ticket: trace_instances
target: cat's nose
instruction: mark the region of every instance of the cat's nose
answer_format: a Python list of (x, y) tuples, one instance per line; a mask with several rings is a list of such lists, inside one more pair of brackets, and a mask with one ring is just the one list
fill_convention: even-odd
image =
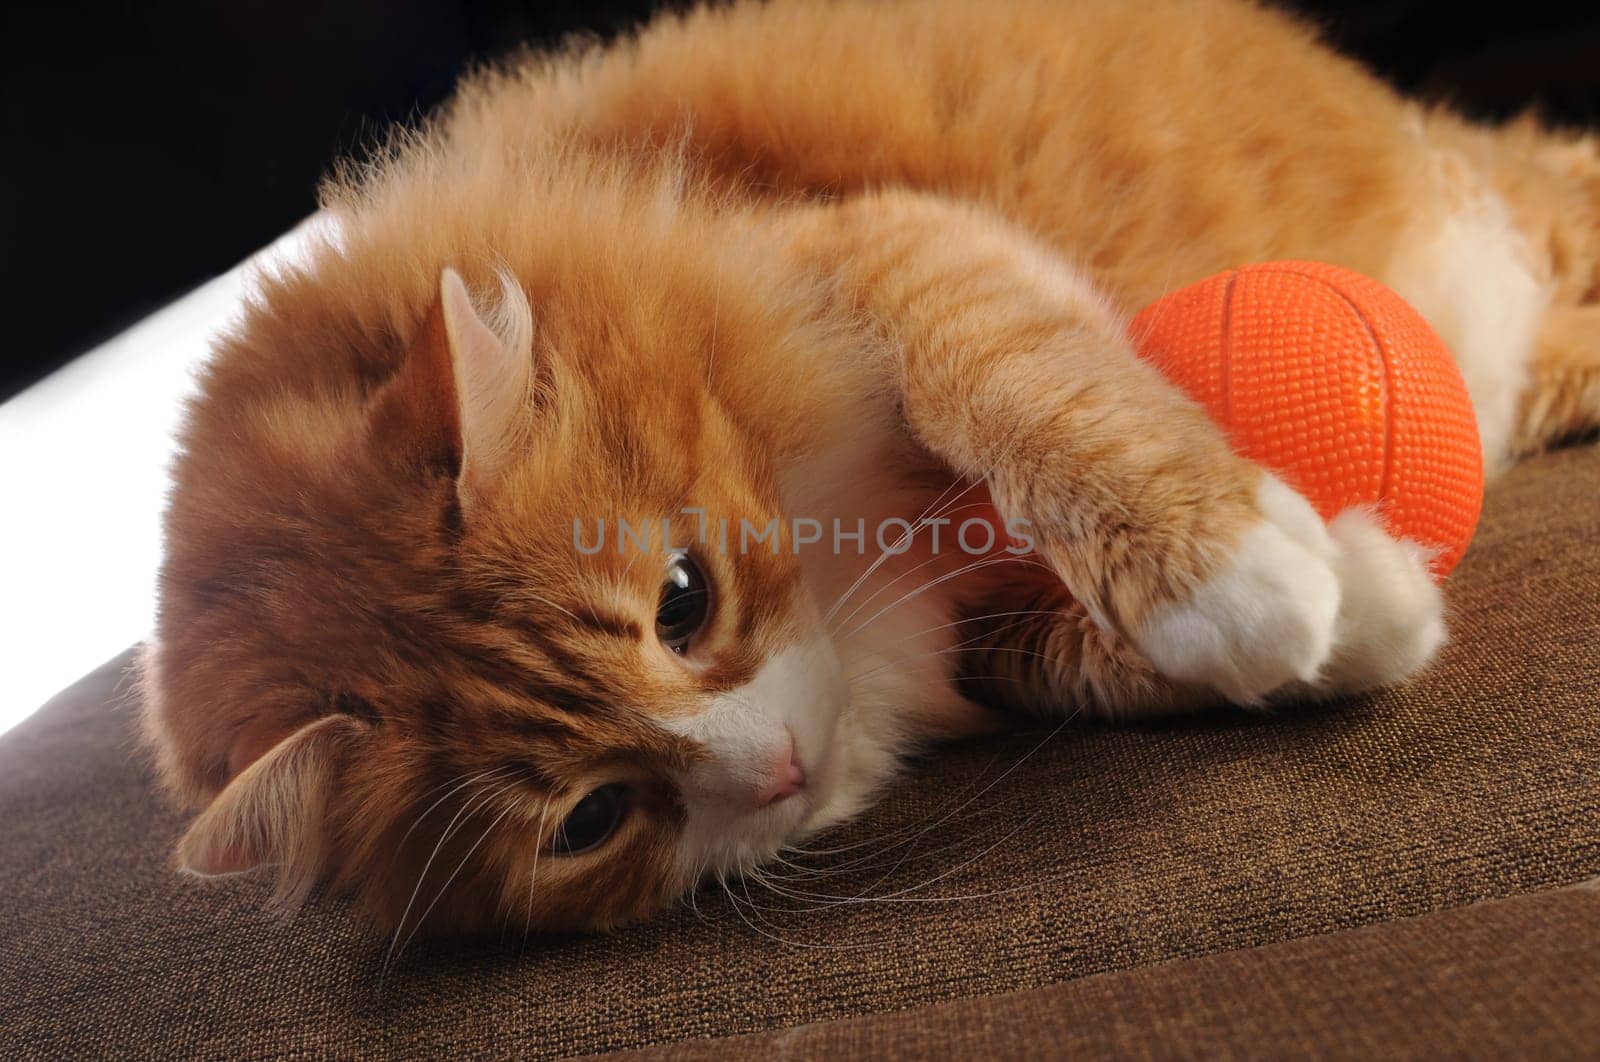
[(803, 791), (806, 783), (806, 777), (803, 767), (795, 754), (792, 735), (773, 760), (768, 775), (768, 781), (755, 793), (755, 805), (759, 810)]

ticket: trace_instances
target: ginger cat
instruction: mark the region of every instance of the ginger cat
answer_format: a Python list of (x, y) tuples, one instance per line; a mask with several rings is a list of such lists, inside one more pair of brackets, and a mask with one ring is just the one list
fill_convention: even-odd
[(475, 77), (422, 132), (399, 136), (381, 164), (334, 178), (324, 199), (337, 228), (301, 266), (263, 277), (247, 316), (219, 344), (185, 428), (169, 513), (158, 633), (144, 659), (148, 730), (170, 787), (201, 812), (178, 848), (185, 869), (211, 875), (275, 863), (282, 898), (302, 898), (319, 880), (362, 897), (377, 920), (398, 932), (606, 928), (650, 915), (710, 876), (735, 874), (862, 810), (911, 748), (993, 727), (1005, 709), (1126, 717), (1217, 703), (1294, 705), (1405, 680), (1442, 644), (1441, 604), (1421, 545), (1389, 538), (1373, 515), (1353, 510), (1325, 526), (1291, 488), (1232, 453), (1211, 421), (1133, 354), (1123, 325), (1131, 311), (1175, 287), (1242, 262), (1291, 257), (1326, 260), (1377, 276), (1415, 303), (1453, 349), (1470, 386), (1490, 467), (1600, 424), (1600, 159), (1593, 137), (1558, 135), (1527, 122), (1490, 130), (1403, 100), (1281, 13), (1235, 0), (876, 2), (737, 3), (663, 18), (626, 43), (524, 61)]

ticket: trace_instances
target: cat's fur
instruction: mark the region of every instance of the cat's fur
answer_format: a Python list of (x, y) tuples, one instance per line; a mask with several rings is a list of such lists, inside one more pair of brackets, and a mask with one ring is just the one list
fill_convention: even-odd
[[(1323, 526), (1299, 496), (1231, 453), (1212, 423), (1131, 353), (1124, 316), (1174, 287), (1240, 263), (1290, 257), (1327, 260), (1379, 277), (1416, 303), (1460, 357), (1492, 468), (1600, 422), (1600, 164), (1592, 137), (1550, 134), (1530, 122), (1490, 131), (1402, 100), (1283, 15), (1234, 1), (845, 3), (736, 4), (660, 20), (636, 39), (476, 76), (438, 119), (375, 166), (332, 181), (325, 200), (338, 229), (303, 265), (266, 276), (243, 321), (221, 341), (187, 421), (169, 514), (159, 627), (145, 660), (149, 731), (171, 788), (202, 811), (180, 845), (180, 863), (203, 874), (277, 863), (281, 892), (297, 898), (322, 879), (364, 897), (379, 920), (402, 929), (602, 928), (646, 916), (709, 875), (736, 872), (861, 809), (914, 744), (993, 727), (992, 705), (1122, 716), (1215, 702), (1293, 702), (1401, 680), (1425, 664), (1444, 635), (1423, 549), (1391, 539), (1359, 511)], [(786, 522), (778, 551), (699, 549), (716, 596), (708, 627), (682, 658), (655, 639), (664, 552), (575, 549), (574, 522), (675, 518), (685, 506), (734, 522), (1025, 518), (1036, 554), (938, 552), (924, 525), (902, 554), (800, 547)], [(627, 785), (628, 814), (597, 850), (558, 856), (551, 840), (575, 802), (601, 784)], [(759, 806), (791, 738), (808, 778), (803, 793)]]

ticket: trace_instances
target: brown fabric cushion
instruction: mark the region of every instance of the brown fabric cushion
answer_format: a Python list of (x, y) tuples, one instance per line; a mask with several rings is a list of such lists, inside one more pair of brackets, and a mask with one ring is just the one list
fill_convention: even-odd
[(1501, 1057), (1590, 1058), (1600, 1045), (1600, 890), (1590, 886), (1489, 902), (1413, 919), (1168, 964), (1159, 964), (1035, 989), (728, 1039), (689, 1041), (626, 1054), (626, 1058), (718, 1062), (727, 1059), (903, 1058), (1106, 1057), (1431, 1059)]
[[(861, 844), (830, 859), (867, 858), (854, 872), (789, 880), (808, 891), (861, 899), (788, 914), (737, 907), (714, 892), (655, 924), (601, 938), (411, 948), (379, 989), (383, 942), (370, 938), (338, 903), (318, 903), (286, 923), (263, 911), (261, 881), (198, 882), (173, 875), (166, 862), (181, 821), (163, 807), (132, 747), (133, 710), (117, 697), (119, 669), (108, 665), (0, 741), (0, 1054), (125, 1053), (230, 1057), (254, 1052), (569, 1053), (739, 1033), (1035, 987), (1090, 974), (1317, 934), (1580, 881), (1600, 872), (1600, 757), (1596, 672), (1600, 633), (1600, 452), (1588, 448), (1550, 456), (1516, 470), (1493, 491), (1480, 537), (1450, 586), (1455, 640), (1434, 672), (1405, 689), (1341, 706), (1120, 729), (1079, 726), (953, 748), (922, 765), (860, 824), (827, 845)], [(764, 907), (782, 904), (754, 883), (749, 896)]]

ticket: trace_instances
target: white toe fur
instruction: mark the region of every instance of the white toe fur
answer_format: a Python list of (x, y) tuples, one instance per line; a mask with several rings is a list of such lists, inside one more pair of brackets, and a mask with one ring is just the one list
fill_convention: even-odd
[(1370, 513), (1355, 508), (1339, 515), (1328, 528), (1339, 550), (1334, 564), (1344, 593), (1336, 629), (1334, 650), (1318, 688), (1329, 693), (1358, 692), (1396, 683), (1412, 676), (1431, 660), (1446, 639), (1442, 595), (1428, 569), (1429, 555), (1421, 546), (1389, 536)]
[(1410, 677), (1427, 664), (1446, 640), (1442, 596), (1429, 571), (1429, 554), (1421, 546), (1391, 537), (1371, 511), (1352, 508), (1326, 526), (1307, 501), (1277, 478), (1266, 475), (1257, 496), (1264, 520), (1244, 535), (1231, 565), (1202, 585), (1187, 602), (1158, 608), (1138, 642), (1158, 671), (1174, 679), (1211, 686), (1237, 704), (1256, 704), (1275, 692), (1292, 696), (1348, 694), (1393, 684)]
[(1257, 497), (1264, 520), (1245, 534), (1230, 565), (1200, 586), (1187, 602), (1158, 608), (1138, 640), (1141, 649), (1160, 672), (1182, 681), (1210, 685), (1238, 704), (1256, 704), (1273, 691), (1292, 682), (1315, 683), (1333, 651), (1342, 593), (1333, 564), (1337, 549), (1326, 528), (1306, 500), (1275, 478), (1266, 476)]

